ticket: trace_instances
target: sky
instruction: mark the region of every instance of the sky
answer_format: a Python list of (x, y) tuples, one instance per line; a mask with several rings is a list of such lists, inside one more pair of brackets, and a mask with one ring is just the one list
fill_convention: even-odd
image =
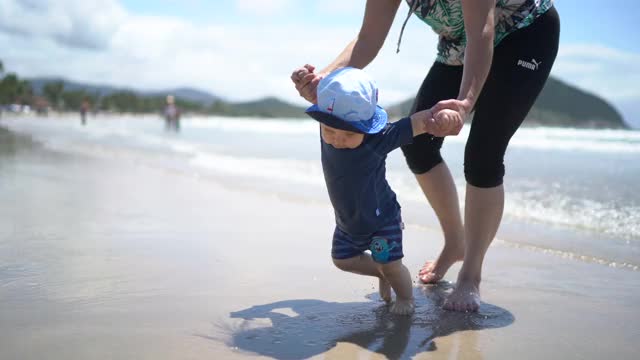
[[(6, 0), (0, 0), (0, 57), (6, 70), (18, 73), (22, 77), (53, 76), (96, 84), (106, 84), (141, 89), (160, 89), (180, 87), (192, 87), (204, 90), (231, 101), (253, 100), (265, 96), (274, 96), (300, 105), (304, 104), (288, 78), (296, 67), (309, 63), (321, 67), (327, 65), (357, 33), (361, 24), (365, 0)], [(607, 99), (620, 111), (628, 122), (640, 128), (640, 32), (635, 18), (640, 11), (640, 0), (619, 0), (612, 2), (597, 0), (555, 0), (561, 19), (561, 49), (551, 74), (573, 85)], [(415, 16), (407, 24), (399, 55), (394, 51), (401, 24), (408, 9), (403, 2), (383, 48), (367, 70), (379, 83), (381, 104), (391, 104), (414, 95), (435, 58), (437, 36)]]

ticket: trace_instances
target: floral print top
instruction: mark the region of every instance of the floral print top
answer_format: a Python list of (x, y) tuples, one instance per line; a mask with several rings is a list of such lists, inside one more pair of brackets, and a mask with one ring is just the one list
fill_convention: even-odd
[[(437, 61), (450, 65), (462, 65), (464, 60), (464, 53), (466, 45), (466, 39), (461, 0), (406, 0), (414, 14), (431, 27), (439, 36)], [(547, 11), (553, 4), (553, 0), (496, 0), (495, 17), (495, 34), (494, 47), (509, 34), (532, 23), (539, 16)]]

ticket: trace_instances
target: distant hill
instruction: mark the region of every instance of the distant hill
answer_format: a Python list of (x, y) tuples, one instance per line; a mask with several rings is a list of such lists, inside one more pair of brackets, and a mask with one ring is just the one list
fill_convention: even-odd
[(545, 125), (581, 126), (611, 128), (628, 128), (621, 115), (613, 106), (603, 99), (593, 94), (589, 93), (567, 84), (557, 79), (552, 77), (547, 82), (542, 92), (537, 100), (536, 104), (529, 117), (530, 121)]
[(198, 103), (202, 104), (206, 106), (210, 105), (219, 100), (219, 98), (205, 91), (200, 90), (192, 88), (178, 88), (176, 89), (171, 89), (160, 91), (147, 92), (142, 94), (149, 95), (158, 95), (165, 96), (171, 94), (178, 98), (181, 98), (189, 101)]
[(259, 100), (247, 102), (240, 102), (234, 103), (222, 101), (218, 101), (213, 108), (213, 112), (233, 116), (248, 116), (271, 117), (285, 117), (296, 118), (304, 117), (304, 108), (287, 103), (274, 97), (268, 97)]
[[(551, 76), (536, 103), (524, 123), (530, 125), (559, 126), (601, 128), (628, 128), (619, 112), (603, 99), (567, 84)], [(36, 94), (41, 94), (45, 84), (55, 81), (63, 81), (66, 90), (83, 90), (89, 93), (103, 96), (123, 91), (130, 91), (140, 96), (164, 96), (171, 93), (178, 98), (202, 105), (202, 112), (206, 113), (233, 116), (278, 117), (285, 118), (303, 118), (305, 108), (288, 103), (274, 97), (270, 97), (248, 102), (229, 102), (205, 91), (189, 88), (170, 89), (158, 91), (139, 90), (100, 85), (83, 84), (62, 79), (50, 78), (35, 78), (30, 80)], [(387, 107), (390, 116), (397, 118), (408, 115), (413, 102), (412, 98), (397, 104)]]
[(41, 95), (43, 87), (48, 83), (62, 81), (64, 85), (65, 90), (70, 91), (76, 91), (83, 90), (90, 94), (96, 94), (100, 96), (106, 96), (118, 92), (129, 91), (141, 96), (165, 96), (171, 94), (178, 98), (208, 106), (212, 104), (220, 98), (205, 91), (191, 88), (181, 88), (161, 90), (144, 90), (96, 84), (89, 84), (76, 82), (60, 78), (32, 78), (28, 80), (32, 86), (36, 94)]
[[(611, 105), (603, 99), (567, 84), (553, 77), (550, 77), (531, 111), (525, 120), (525, 124), (532, 125), (601, 128), (628, 128), (619, 112)], [(406, 116), (409, 112), (413, 103), (413, 97), (398, 104), (388, 107), (387, 110), (392, 117), (399, 117)]]

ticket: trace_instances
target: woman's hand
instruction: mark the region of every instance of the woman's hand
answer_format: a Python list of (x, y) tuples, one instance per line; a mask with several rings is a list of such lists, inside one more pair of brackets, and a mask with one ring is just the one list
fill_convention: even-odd
[(314, 104), (318, 103), (317, 102), (317, 88), (318, 84), (322, 78), (322, 76), (318, 74), (314, 73), (315, 69), (314, 65), (306, 64), (304, 67), (298, 68), (293, 71), (291, 75), (291, 79), (295, 85), (296, 89), (299, 93), (301, 97)]
[[(444, 100), (437, 103), (431, 110), (435, 115), (435, 121), (438, 127), (438, 132), (448, 135), (457, 135), (461, 130), (467, 117), (471, 110), (469, 101), (463, 100), (449, 99), (451, 100)], [(450, 110), (456, 113), (447, 112), (447, 110)], [(432, 135), (439, 136), (438, 134), (434, 134)]]
[(444, 109), (436, 113), (434, 120), (439, 132), (442, 133), (438, 136), (454, 135), (458, 135), (464, 124), (464, 121), (460, 113), (457, 111), (449, 109)]
[(412, 125), (414, 137), (426, 133), (438, 137), (443, 137), (451, 135), (458, 135), (463, 123), (462, 117), (459, 112), (449, 109), (444, 109), (438, 112), (433, 112), (432, 109), (428, 109), (412, 114), (410, 117)]

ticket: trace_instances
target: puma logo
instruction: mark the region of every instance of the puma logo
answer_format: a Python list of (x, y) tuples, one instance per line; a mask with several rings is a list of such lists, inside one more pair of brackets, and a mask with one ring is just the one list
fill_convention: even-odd
[(533, 71), (538, 70), (539, 66), (542, 62), (541, 61), (539, 62), (532, 58), (531, 62), (523, 60), (518, 60), (517, 65)]

